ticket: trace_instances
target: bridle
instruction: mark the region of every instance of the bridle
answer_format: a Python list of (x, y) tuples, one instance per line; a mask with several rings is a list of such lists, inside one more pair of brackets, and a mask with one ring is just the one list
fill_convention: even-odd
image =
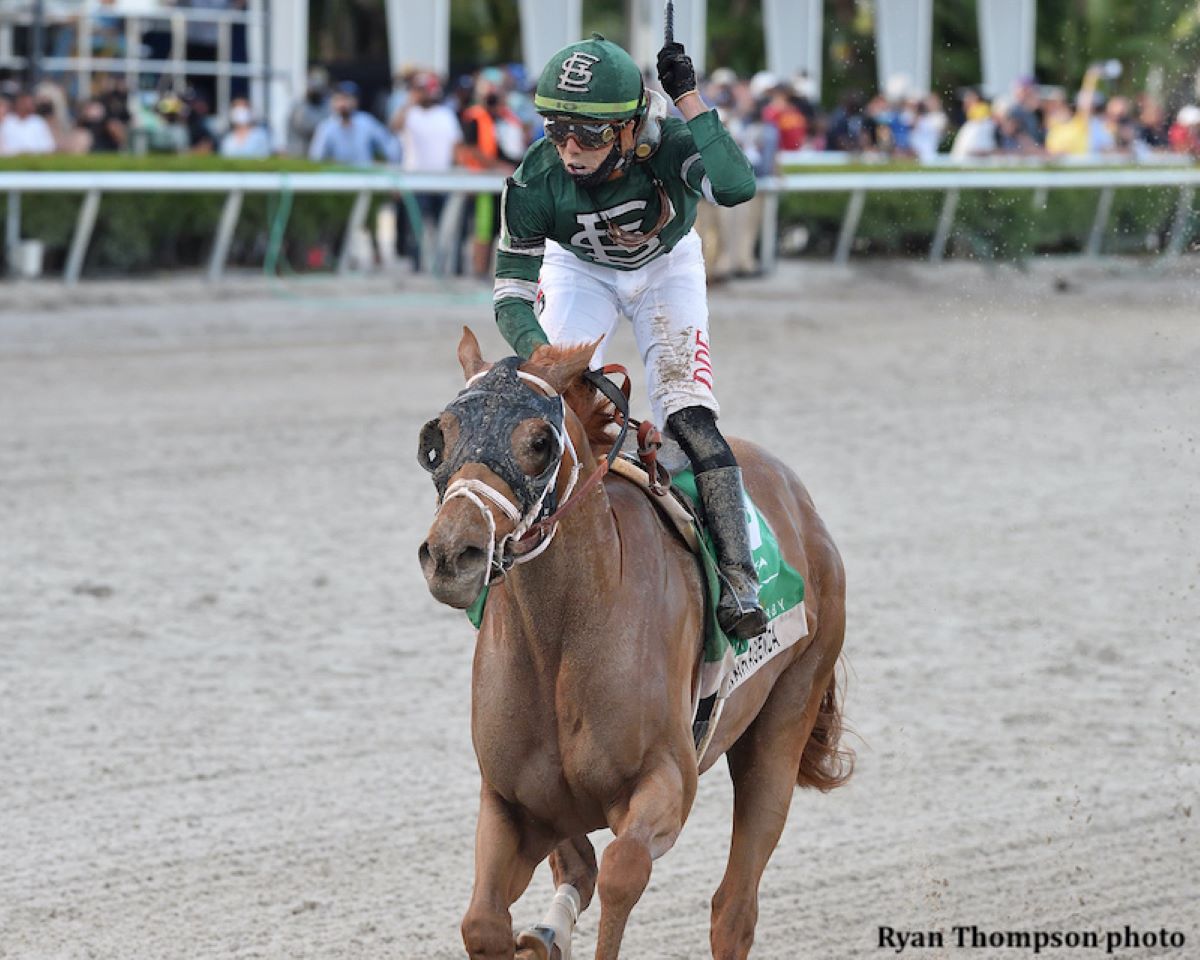
[[(598, 371), (586, 371), (583, 376), (616, 407), (619, 432), (613, 447), (592, 473), (580, 484), (581, 463), (566, 424), (567, 405), (564, 397), (547, 382), (536, 375), (514, 368), (513, 372), (520, 380), (541, 392), (543, 399), (557, 399), (556, 422), (545, 421), (559, 443), (555, 461), (537, 478), (542, 490), (526, 509), (490, 484), (476, 478), (460, 478), (450, 481), (439, 499), (437, 513), (452, 499), (466, 499), (481, 512), (489, 531), (486, 564), (488, 586), (498, 582), (515, 566), (535, 559), (548, 549), (556, 534), (561, 519), (579, 505), (590, 491), (601, 482), (618, 456), (631, 422), (639, 429), (640, 452), (645, 453), (662, 442), (650, 424), (631, 421), (628, 414), (628, 373), (619, 365), (609, 365)], [(557, 485), (566, 456), (570, 458), (569, 474), (558, 506)], [(498, 536), (494, 505), (513, 525), (512, 530)], [(470, 377), (460, 397), (469, 396), (473, 387), (496, 367)], [(622, 373), (627, 380), (621, 389), (606, 377), (606, 373)]]
[[(525, 371), (518, 370), (515, 374), (523, 381), (541, 390), (547, 398), (558, 398), (562, 427), (548, 423), (558, 442), (558, 454), (540, 494), (524, 513), (518, 504), (489, 484), (474, 478), (460, 478), (451, 482), (440, 500), (438, 512), (451, 500), (461, 498), (470, 502), (481, 512), (489, 528), (487, 555), (488, 585), (497, 582), (515, 565), (533, 560), (549, 547), (557, 530), (557, 522), (545, 526), (548, 495), (556, 489), (564, 457), (569, 454), (571, 461), (570, 473), (562, 497), (564, 506), (570, 502), (580, 473), (579, 459), (565, 421), (566, 401), (547, 381)], [(513, 529), (498, 538), (495, 515), (487, 503), (495, 505), (513, 524)], [(520, 546), (534, 535), (535, 530), (541, 534), (538, 541), (523, 550)], [(469, 389), (490, 371), (484, 371), (469, 379), (466, 385)]]

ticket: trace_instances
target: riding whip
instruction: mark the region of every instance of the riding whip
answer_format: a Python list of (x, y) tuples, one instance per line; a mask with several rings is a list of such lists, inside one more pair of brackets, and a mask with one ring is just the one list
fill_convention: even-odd
[(669, 45), (674, 42), (674, 5), (673, 0), (666, 0), (665, 7), (665, 29), (664, 34), (665, 44)]

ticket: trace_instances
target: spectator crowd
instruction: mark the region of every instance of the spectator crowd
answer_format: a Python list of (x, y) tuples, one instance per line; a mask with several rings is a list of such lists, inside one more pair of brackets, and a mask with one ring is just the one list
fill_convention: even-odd
[[(14, 79), (0, 80), (0, 155), (31, 153), (219, 153), (226, 156), (258, 158), (287, 153), (340, 164), (397, 163), (410, 170), (495, 169), (518, 162), (528, 144), (542, 134), (530, 95), (531, 80), (519, 65), (486, 68), (450, 82), (429, 70), (407, 69), (398, 74), (390, 91), (366, 105), (354, 81), (332, 82), (321, 67), (311, 72), (305, 96), (291, 110), (285, 143), (272, 143), (265, 125), (244, 95), (234, 97), (225, 116), (214, 116), (208, 97), (194, 89), (130, 92), (121, 76), (99, 76), (90, 95), (71, 104), (64, 86), (51, 79), (27, 88)], [(729, 125), (754, 129), (752, 150), (779, 153), (832, 151), (934, 162), (941, 156), (961, 161), (993, 155), (1056, 158), (1075, 156), (1143, 157), (1159, 151), (1200, 157), (1200, 106), (1180, 104), (1170, 113), (1152, 93), (1104, 95), (1101, 88), (1115, 80), (1112, 62), (1090, 68), (1076, 95), (1023, 78), (1005, 95), (987, 99), (977, 89), (965, 88), (947, 105), (938, 94), (913, 95), (901, 77), (873, 96), (851, 91), (830, 111), (823, 110), (808, 77), (779, 78), (764, 71), (745, 79), (722, 67), (708, 76), (703, 92)]]
[[(406, 171), (444, 172), (456, 169), (510, 173), (543, 129), (530, 93), (535, 81), (518, 65), (484, 68), (451, 81), (427, 69), (411, 68), (396, 74), (390, 89), (367, 103), (354, 81), (333, 82), (323, 67), (312, 70), (303, 97), (289, 109), (285, 142), (276, 143), (246, 97), (235, 95), (225, 116), (215, 116), (205, 95), (194, 89), (131, 92), (122, 77), (99, 75), (87, 96), (71, 104), (64, 86), (49, 78), (31, 88), (0, 78), (0, 156), (58, 153), (187, 153), (258, 159), (280, 154), (345, 165), (394, 164)], [(1112, 94), (1121, 70), (1113, 61), (1089, 68), (1076, 95), (1023, 78), (1007, 94), (988, 99), (977, 89), (963, 89), (947, 105), (937, 93), (916, 95), (900, 77), (872, 96), (852, 91), (825, 112), (808, 77), (781, 78), (764, 71), (745, 78), (724, 67), (713, 71), (701, 88), (761, 176), (774, 172), (781, 162), (832, 153), (929, 162), (977, 163), (990, 156), (1059, 159), (1077, 157), (1144, 159), (1155, 152), (1200, 157), (1200, 105), (1176, 105), (1170, 113), (1152, 93)], [(721, 236), (720, 252), (709, 257), (710, 274), (717, 278), (754, 272), (753, 252), (762, 206), (752, 203), (738, 208), (702, 211), (700, 231)], [(418, 264), (448, 200), (445, 194), (425, 194), (403, 200), (397, 216), (397, 249)], [(498, 223), (496, 197), (478, 196), (466, 219), (472, 270), (484, 274)]]

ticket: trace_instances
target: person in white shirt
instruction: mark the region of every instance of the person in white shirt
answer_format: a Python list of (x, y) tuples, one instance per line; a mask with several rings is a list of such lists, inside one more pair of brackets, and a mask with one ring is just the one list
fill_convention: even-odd
[(271, 156), (271, 149), (269, 136), (265, 128), (255, 123), (253, 113), (248, 101), (242, 97), (231, 101), (229, 118), (231, 126), (220, 142), (220, 155), (224, 157), (237, 158), (262, 159)]
[(33, 97), (28, 92), (20, 92), (15, 99), (12, 112), (6, 116), (0, 124), (0, 155), (41, 154), (53, 153), (57, 147), (51, 128), (44, 118), (36, 113)]
[(993, 153), (996, 148), (995, 126), (989, 104), (979, 99), (967, 108), (967, 119), (956, 135), (951, 148), (950, 155), (955, 162), (966, 163), (973, 159)]
[(935, 161), (947, 126), (947, 116), (943, 110), (940, 97), (934, 93), (930, 93), (918, 103), (912, 131), (910, 135), (910, 145), (920, 162), (927, 164)]
[[(403, 170), (414, 172), (446, 172), (453, 168), (456, 148), (462, 141), (462, 130), (457, 115), (443, 100), (444, 94), (438, 77), (431, 73), (419, 73), (410, 82), (407, 101), (398, 108), (391, 118), (390, 127), (402, 139)], [(400, 252), (410, 248), (414, 269), (420, 269), (421, 249), (421, 235), (429, 228), (436, 230), (447, 198), (444, 193), (423, 193), (414, 195), (421, 218), (419, 230), (415, 227), (403, 201), (398, 204), (397, 216), (405, 226)]]

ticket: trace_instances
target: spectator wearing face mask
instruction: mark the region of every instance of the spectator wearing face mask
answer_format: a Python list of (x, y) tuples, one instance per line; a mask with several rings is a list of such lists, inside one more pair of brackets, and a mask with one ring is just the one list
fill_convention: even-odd
[(181, 99), (173, 94), (167, 94), (159, 99), (155, 107), (155, 122), (147, 127), (147, 146), (151, 153), (185, 153), (189, 149), (190, 139), (186, 121), (185, 106)]
[(914, 122), (910, 137), (910, 143), (914, 153), (921, 163), (931, 163), (935, 161), (948, 123), (948, 119), (943, 109), (940, 97), (935, 93), (929, 93), (916, 106)]
[(206, 155), (216, 152), (218, 146), (213, 126), (213, 121), (208, 100), (196, 91), (190, 89), (184, 93), (183, 99), (187, 109), (187, 122), (190, 152), (194, 154)]
[[(446, 104), (440, 79), (432, 72), (414, 74), (410, 79), (406, 99), (394, 112), (390, 120), (391, 129), (400, 137), (403, 147), (403, 169), (414, 172), (446, 172), (453, 168), (456, 147), (462, 142), (462, 130), (456, 113)], [(411, 251), (414, 269), (420, 269), (422, 235), (427, 231), (437, 229), (448, 195), (441, 193), (425, 193), (414, 196), (422, 221), (416, 225), (407, 206), (401, 201), (397, 214), (404, 227), (403, 249)]]
[(87, 102), (80, 111), (76, 127), (76, 136), (74, 152), (113, 153), (122, 150), (127, 141), (127, 128), (118, 120), (109, 116), (104, 103), (97, 98)]
[[(469, 169), (511, 175), (522, 158), (511, 152), (515, 141), (514, 131), (520, 132), (520, 123), (503, 102), (498, 88), (488, 80), (480, 80), (476, 89), (477, 101), (461, 114), (463, 140), (457, 151), (457, 163)], [(499, 197), (481, 193), (475, 200), (472, 252), (472, 269), (477, 276), (489, 276), (493, 242), (499, 231)]]
[(270, 140), (267, 132), (262, 126), (255, 123), (252, 111), (247, 100), (239, 98), (232, 101), (230, 112), (230, 129), (220, 141), (220, 156), (234, 158), (260, 159), (269, 157), (271, 153)]
[(309, 73), (305, 97), (294, 105), (289, 115), (287, 133), (288, 153), (295, 156), (307, 156), (313, 137), (318, 126), (331, 112), (327, 72), (318, 66)]
[(308, 157), (315, 162), (330, 162), (348, 165), (361, 166), (373, 163), (377, 156), (385, 162), (400, 162), (400, 143), (383, 124), (370, 114), (358, 109), (359, 91), (357, 84), (348, 81), (338, 84), (332, 100), (333, 114), (322, 121), (315, 130)]

